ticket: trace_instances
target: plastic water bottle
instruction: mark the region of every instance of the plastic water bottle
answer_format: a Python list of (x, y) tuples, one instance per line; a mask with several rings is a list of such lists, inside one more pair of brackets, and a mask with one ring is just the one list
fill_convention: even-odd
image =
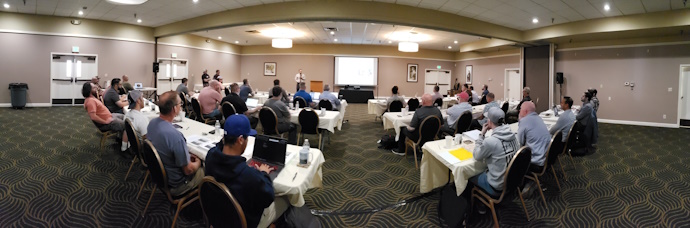
[(303, 146), (304, 147), (300, 150), (299, 157), (299, 163), (303, 165), (306, 165), (308, 161), (309, 151), (310, 146), (308, 140), (309, 139), (305, 139)]
[(216, 120), (215, 127), (215, 133), (216, 135), (220, 135), (221, 133), (221, 127), (219, 121), (220, 120)]

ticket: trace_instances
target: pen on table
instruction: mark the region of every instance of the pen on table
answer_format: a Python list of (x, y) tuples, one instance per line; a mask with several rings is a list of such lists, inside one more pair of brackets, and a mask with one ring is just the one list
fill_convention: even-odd
[(292, 181), (294, 181), (297, 175), (297, 171), (293, 177)]

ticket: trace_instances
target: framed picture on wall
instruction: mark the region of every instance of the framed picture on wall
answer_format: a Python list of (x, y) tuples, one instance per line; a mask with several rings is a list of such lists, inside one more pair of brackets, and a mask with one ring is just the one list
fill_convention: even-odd
[(465, 70), (466, 76), (466, 83), (468, 84), (472, 84), (472, 79), (473, 69), (472, 65), (467, 65), (466, 68), (466, 72)]
[(264, 75), (267, 76), (276, 76), (277, 67), (277, 63), (273, 62), (265, 62), (264, 65)]
[(407, 69), (407, 82), (417, 82), (418, 80), (418, 64), (408, 64)]

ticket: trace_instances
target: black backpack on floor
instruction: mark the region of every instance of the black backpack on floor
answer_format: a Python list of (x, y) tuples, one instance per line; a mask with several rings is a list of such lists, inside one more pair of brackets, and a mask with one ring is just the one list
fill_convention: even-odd
[(397, 144), (395, 140), (395, 135), (386, 134), (381, 137), (378, 148), (383, 149), (389, 150), (394, 148), (397, 147)]
[(462, 196), (458, 196), (456, 193), (456, 188), (454, 184), (448, 184), (441, 189), (440, 195), (440, 199), (438, 205), (438, 214), (441, 227), (449, 227), (453, 228), (458, 227), (466, 227), (466, 222), (467, 214), (469, 207), (467, 200)]

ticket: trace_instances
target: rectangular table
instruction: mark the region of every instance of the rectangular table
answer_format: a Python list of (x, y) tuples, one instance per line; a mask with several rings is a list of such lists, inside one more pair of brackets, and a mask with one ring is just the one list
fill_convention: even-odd
[(373, 91), (371, 90), (356, 90), (342, 89), (338, 91), (339, 95), (342, 95), (343, 99), (347, 100), (350, 103), (366, 103), (368, 99), (370, 99), (374, 98)]
[[(319, 123), (318, 128), (327, 130), (332, 133), (335, 133), (335, 129), (341, 130), (342, 124), (342, 114), (338, 111), (325, 111), (325, 115), (320, 115), (321, 110), (314, 110), (319, 116)], [(298, 121), (299, 114), (303, 109), (298, 108), (294, 110), (290, 110), (291, 118), (290, 120), (292, 123), (299, 124), (299, 119)]]

